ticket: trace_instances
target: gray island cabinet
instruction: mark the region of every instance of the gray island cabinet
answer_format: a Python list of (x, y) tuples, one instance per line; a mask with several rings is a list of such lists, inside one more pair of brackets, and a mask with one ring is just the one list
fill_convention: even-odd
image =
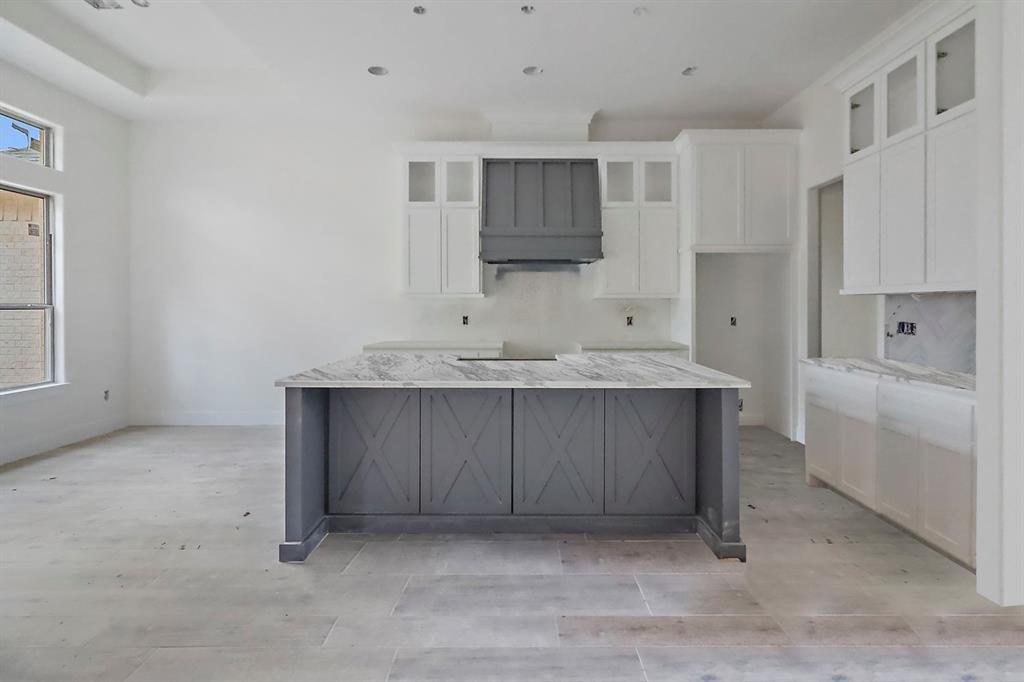
[(276, 385), (286, 389), (285, 496), (285, 541), (280, 546), (281, 561), (303, 561), (330, 531), (407, 532), (696, 532), (720, 558), (746, 558), (739, 533), (738, 392), (748, 382), (689, 362), (671, 353), (560, 354), (555, 361), (460, 359), (456, 356), (374, 353), (354, 357), (279, 380)]

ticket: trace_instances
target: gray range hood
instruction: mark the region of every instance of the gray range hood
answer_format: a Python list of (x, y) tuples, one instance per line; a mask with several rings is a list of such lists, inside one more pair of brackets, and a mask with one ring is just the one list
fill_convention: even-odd
[(598, 169), (596, 159), (484, 159), (483, 164), (483, 197), (481, 239), (481, 259), (488, 263), (590, 263), (602, 258), (601, 243), (602, 236)]

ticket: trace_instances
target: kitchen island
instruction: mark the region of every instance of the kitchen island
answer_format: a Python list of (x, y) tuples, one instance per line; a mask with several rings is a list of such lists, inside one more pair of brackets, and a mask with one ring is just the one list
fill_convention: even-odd
[(751, 384), (668, 353), (592, 353), (557, 355), (553, 360), (484, 360), (445, 355), (370, 352), (281, 379), (275, 384), (286, 389), (285, 499), (285, 540), (280, 546), (280, 561), (303, 561), (329, 532), (697, 532), (719, 558), (746, 558), (739, 531), (738, 390)]

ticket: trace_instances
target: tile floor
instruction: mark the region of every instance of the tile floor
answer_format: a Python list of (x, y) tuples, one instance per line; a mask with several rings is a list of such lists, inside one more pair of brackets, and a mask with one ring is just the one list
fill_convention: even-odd
[(0, 470), (0, 681), (58, 680), (420, 681), (557, 680), (599, 681), (870, 680), (901, 682), (1024, 680), (1024, 609), (1000, 609), (974, 594), (973, 575), (833, 492), (804, 485), (802, 448), (764, 429), (743, 429), (742, 533), (749, 547), (750, 562), (718, 562), (694, 536), (330, 536), (305, 565), (282, 565), (275, 559), (282, 528), (282, 431), (274, 428), (175, 428), (132, 428)]

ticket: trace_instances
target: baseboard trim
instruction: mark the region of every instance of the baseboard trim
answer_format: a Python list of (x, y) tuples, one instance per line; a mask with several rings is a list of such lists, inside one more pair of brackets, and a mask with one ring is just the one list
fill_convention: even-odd
[(29, 438), (0, 446), (0, 467), (62, 447), (100, 436), (127, 427), (127, 419), (122, 417), (93, 420), (61, 429), (47, 429)]
[(133, 426), (280, 426), (284, 424), (284, 408), (279, 410), (229, 411), (159, 411), (135, 412), (130, 415), (129, 423)]

